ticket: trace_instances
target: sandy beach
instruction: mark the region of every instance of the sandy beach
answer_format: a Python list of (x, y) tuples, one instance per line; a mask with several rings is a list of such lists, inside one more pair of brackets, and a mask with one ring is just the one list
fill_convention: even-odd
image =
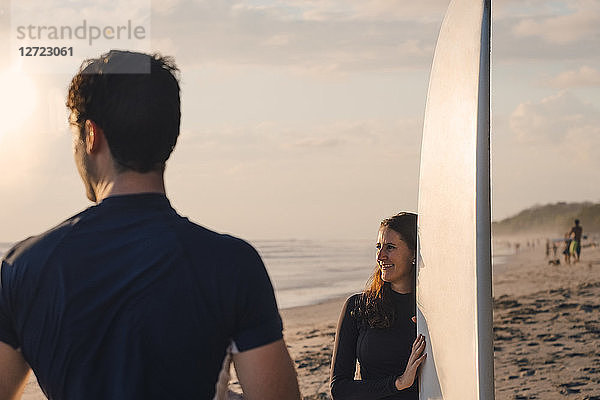
[[(549, 265), (542, 248), (528, 249), (509, 259), (508, 263), (499, 268), (494, 277), (495, 392), (497, 400), (520, 399), (575, 399), (600, 400), (600, 248), (583, 248), (581, 263), (565, 266), (562, 258), (559, 266)], [(285, 335), (296, 363), (303, 399), (329, 399), (328, 376), (336, 323), (344, 298), (319, 305), (285, 310), (282, 312), (286, 328)]]
[[(495, 388), (497, 400), (520, 399), (575, 399), (600, 400), (600, 248), (583, 248), (581, 263), (573, 265), (564, 265), (562, 258), (559, 266), (549, 265), (542, 248), (527, 249), (512, 257), (494, 273)], [(316, 305), (282, 310), (286, 340), (296, 364), (303, 399), (329, 399), (329, 369), (337, 320), (344, 298), (340, 298)], [(24, 400), (44, 399), (33, 376), (25, 391)]]

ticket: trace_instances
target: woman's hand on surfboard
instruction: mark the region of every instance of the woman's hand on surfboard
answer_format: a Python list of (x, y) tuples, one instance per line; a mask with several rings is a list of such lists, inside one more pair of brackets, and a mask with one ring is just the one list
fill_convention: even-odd
[(412, 345), (412, 350), (404, 373), (396, 378), (395, 385), (398, 390), (403, 390), (412, 386), (415, 380), (417, 373), (419, 367), (426, 358), (427, 354), (424, 353), (425, 347), (425, 339), (423, 335), (419, 334)]

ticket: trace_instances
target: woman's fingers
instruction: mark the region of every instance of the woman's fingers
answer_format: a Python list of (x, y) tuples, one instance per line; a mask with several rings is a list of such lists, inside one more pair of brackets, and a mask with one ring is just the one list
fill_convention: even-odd
[(410, 353), (410, 357), (408, 358), (408, 362), (410, 362), (416, 358), (418, 357), (425, 347), (425, 339), (423, 338), (417, 338), (417, 339), (413, 345), (412, 349)]
[(419, 358), (424, 351), (424, 350), (426, 346), (425, 338), (424, 336), (419, 334), (415, 340), (412, 347), (411, 355), (409, 356), (408, 365), (410, 365), (415, 362), (415, 360)]
[(425, 353), (418, 358), (417, 358), (413, 364), (413, 368), (415, 368), (415, 370), (419, 367), (426, 358), (427, 357), (427, 353)]
[(417, 371), (419, 367), (427, 357), (427, 353), (424, 353), (426, 342), (424, 336), (419, 334), (413, 344), (411, 354), (403, 374), (396, 379), (396, 387), (400, 390), (412, 386), (416, 377)]
[(424, 341), (424, 336), (420, 334), (418, 334), (414, 342), (413, 343), (412, 348), (415, 349), (420, 343)]
[(423, 346), (424, 346), (425, 342), (425, 338), (423, 335), (419, 334), (415, 340), (412, 346), (412, 351), (413, 353), (418, 349)]
[(407, 363), (406, 372), (410, 372), (411, 375), (416, 375), (416, 372), (418, 368), (426, 358), (428, 353), (424, 353), (417, 357), (415, 359), (411, 360)]

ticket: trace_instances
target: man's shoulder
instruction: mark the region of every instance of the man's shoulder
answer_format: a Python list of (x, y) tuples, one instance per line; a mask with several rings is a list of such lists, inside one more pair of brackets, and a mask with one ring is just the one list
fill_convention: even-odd
[(88, 210), (85, 210), (65, 220), (52, 228), (41, 234), (29, 237), (13, 245), (4, 256), (3, 263), (13, 265), (20, 260), (30, 260), (34, 261), (40, 259), (47, 258), (68, 234), (73, 228), (85, 215)]
[(245, 240), (227, 233), (220, 233), (205, 227), (194, 222), (183, 216), (178, 229), (180, 238), (189, 245), (196, 248), (201, 244), (215, 250), (226, 251), (229, 257), (232, 251), (244, 253), (256, 253), (254, 247)]

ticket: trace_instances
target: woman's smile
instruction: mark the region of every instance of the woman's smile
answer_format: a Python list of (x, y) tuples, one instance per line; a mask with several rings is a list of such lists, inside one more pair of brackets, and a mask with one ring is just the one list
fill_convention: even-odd
[(377, 262), (381, 270), (381, 280), (392, 283), (392, 289), (401, 292), (411, 291), (413, 275), (413, 268), (412, 261), (414, 255), (400, 235), (395, 231), (386, 227), (382, 227), (379, 232), (377, 246)]

